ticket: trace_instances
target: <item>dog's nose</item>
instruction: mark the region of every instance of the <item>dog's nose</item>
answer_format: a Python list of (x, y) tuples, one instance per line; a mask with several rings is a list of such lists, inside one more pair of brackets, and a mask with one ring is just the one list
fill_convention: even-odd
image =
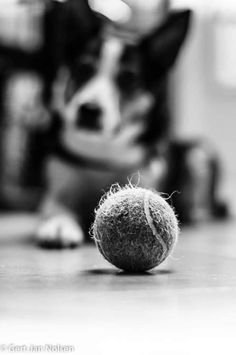
[(101, 123), (100, 119), (101, 117), (102, 111), (99, 105), (95, 103), (86, 103), (82, 105), (81, 105), (78, 111), (77, 118), (77, 127), (82, 127), (87, 129), (98, 130), (101, 128)]

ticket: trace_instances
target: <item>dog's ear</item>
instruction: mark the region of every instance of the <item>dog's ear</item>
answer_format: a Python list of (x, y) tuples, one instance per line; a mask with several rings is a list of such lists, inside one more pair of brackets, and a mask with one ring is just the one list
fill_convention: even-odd
[(43, 33), (44, 43), (41, 52), (39, 62), (41, 72), (44, 77), (47, 84), (46, 87), (47, 87), (45, 96), (50, 97), (50, 92), (52, 83), (56, 76), (59, 68), (64, 65), (68, 65), (70, 62), (86, 43), (88, 37), (95, 33), (98, 33), (99, 20), (95, 14), (90, 8), (87, 0), (69, 0), (65, 1), (57, 0), (48, 0), (43, 21)]
[(191, 15), (191, 10), (183, 10), (181, 11), (172, 11), (167, 18), (164, 23), (160, 26), (150, 35), (142, 40), (141, 45), (141, 50), (145, 57), (145, 65), (151, 76), (155, 79), (161, 77), (166, 74), (168, 70), (172, 67), (183, 44), (188, 31)]
[(79, 32), (81, 36), (86, 36), (90, 34), (92, 32), (96, 31), (98, 24), (99, 20), (97, 14), (93, 11), (89, 5), (88, 0), (67, 0), (66, 17), (67, 15), (67, 30), (70, 30), (70, 34), (69, 32), (68, 35), (73, 35), (74, 32), (77, 33)]
[(83, 46), (87, 38), (95, 33), (97, 33), (100, 26), (100, 20), (89, 6), (88, 0), (68, 0), (64, 2), (52, 0), (51, 1), (46, 12), (44, 24), (44, 35), (46, 42), (48, 53), (52, 52), (54, 57), (56, 55), (62, 57), (63, 55), (66, 59), (69, 57), (73, 57), (78, 50)]

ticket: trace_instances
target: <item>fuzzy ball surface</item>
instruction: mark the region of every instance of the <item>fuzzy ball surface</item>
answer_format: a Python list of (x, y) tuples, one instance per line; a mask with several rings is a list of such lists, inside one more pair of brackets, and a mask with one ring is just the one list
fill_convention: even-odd
[(93, 237), (99, 250), (106, 260), (120, 269), (130, 272), (143, 272), (151, 269), (157, 266), (165, 260), (172, 250), (177, 240), (179, 231), (178, 222), (172, 207), (159, 194), (147, 189), (129, 186), (115, 191), (111, 191), (103, 197), (96, 212), (95, 220), (92, 229)]

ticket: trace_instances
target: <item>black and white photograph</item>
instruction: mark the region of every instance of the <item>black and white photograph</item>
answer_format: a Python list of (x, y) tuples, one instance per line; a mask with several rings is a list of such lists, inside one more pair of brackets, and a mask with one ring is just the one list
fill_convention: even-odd
[(236, 329), (236, 87), (236, 1), (230, 0), (0, 0), (0, 355), (15, 354), (136, 355), (234, 355), (236, 351), (235, 339)]

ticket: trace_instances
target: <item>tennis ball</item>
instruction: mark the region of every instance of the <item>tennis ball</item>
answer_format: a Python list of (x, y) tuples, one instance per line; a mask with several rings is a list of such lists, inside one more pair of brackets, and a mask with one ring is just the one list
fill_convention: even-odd
[(172, 250), (177, 240), (179, 231), (177, 219), (173, 210), (169, 204), (159, 194), (147, 189), (137, 187), (127, 186), (123, 188), (111, 189), (111, 191), (102, 197), (98, 208), (95, 212), (95, 220), (92, 229), (92, 235), (99, 250), (106, 260), (120, 269), (131, 272), (141, 272), (149, 270), (157, 266), (165, 260)]

